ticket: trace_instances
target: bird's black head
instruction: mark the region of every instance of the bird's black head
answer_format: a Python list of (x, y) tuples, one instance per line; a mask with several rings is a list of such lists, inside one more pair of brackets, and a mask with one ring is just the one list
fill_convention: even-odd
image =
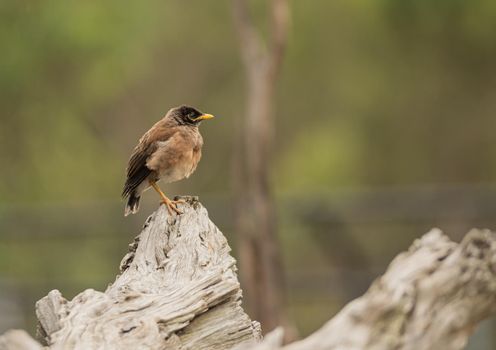
[(209, 114), (205, 114), (196, 109), (195, 108), (183, 105), (184, 106), (176, 107), (169, 111), (168, 115), (170, 115), (178, 124), (183, 125), (197, 125), (203, 120), (210, 119), (214, 117)]

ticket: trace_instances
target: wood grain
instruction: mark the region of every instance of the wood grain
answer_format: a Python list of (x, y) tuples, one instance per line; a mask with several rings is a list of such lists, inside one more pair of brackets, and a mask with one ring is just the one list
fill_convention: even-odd
[[(237, 279), (235, 261), (230, 255), (230, 249), (224, 236), (210, 220), (206, 210), (194, 197), (184, 197), (187, 201), (182, 207), (183, 215), (170, 217), (165, 207), (160, 207), (147, 221), (143, 230), (129, 247), (129, 251), (122, 260), (118, 277), (103, 293), (88, 288), (69, 302), (55, 289), (37, 303), (36, 311), (40, 324), (40, 336), (49, 349), (164, 349), (337, 350), (379, 349), (424, 350), (430, 349), (451, 350), (463, 349), (479, 322), (496, 313), (496, 233), (486, 230), (471, 230), (459, 244), (452, 241), (438, 229), (431, 230), (394, 259), (383, 276), (379, 277), (364, 295), (348, 304), (319, 330), (305, 339), (286, 345), (282, 345), (284, 334), (282, 327), (270, 333), (261, 341), (260, 323), (251, 320), (241, 308), (241, 290)], [(38, 350), (43, 348), (24, 331), (12, 330), (0, 336), (0, 350)]]
[(230, 248), (224, 236), (209, 219), (206, 209), (194, 198), (186, 197), (187, 203), (181, 207), (185, 214), (170, 216), (163, 205), (147, 220), (143, 230), (131, 245), (129, 251), (121, 262), (121, 273), (104, 293), (89, 288), (70, 301), (65, 300), (57, 290), (52, 291), (37, 303), (36, 312), (45, 341), (53, 349), (229, 349), (237, 344), (260, 338), (260, 326), (246, 315), (241, 307), (241, 290), (237, 279), (235, 261), (229, 254)]

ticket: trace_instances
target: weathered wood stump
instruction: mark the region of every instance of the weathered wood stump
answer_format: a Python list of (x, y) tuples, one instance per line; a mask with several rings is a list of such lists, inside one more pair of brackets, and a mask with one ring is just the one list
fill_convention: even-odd
[[(53, 290), (36, 305), (41, 340), (51, 349), (283, 349), (293, 350), (416, 349), (462, 349), (476, 326), (481, 320), (496, 313), (496, 234), (486, 230), (472, 230), (459, 245), (451, 241), (439, 229), (434, 229), (412, 244), (410, 249), (395, 258), (384, 275), (375, 281), (366, 294), (350, 303), (319, 330), (307, 338), (285, 346), (281, 345), (283, 330), (278, 329), (261, 340), (261, 331), (258, 322), (250, 320), (241, 307), (241, 292), (236, 273), (235, 261), (229, 254), (230, 249), (224, 236), (209, 219), (206, 209), (194, 198), (187, 196), (187, 203), (182, 205), (183, 215), (170, 217), (164, 207), (159, 208), (148, 220), (121, 263), (121, 273), (104, 293), (89, 289), (67, 302), (57, 290)], [(0, 336), (0, 349), (37, 350), (43, 348), (25, 332), (15, 330)]]
[(146, 221), (143, 230), (130, 246), (130, 250), (122, 260), (120, 268), (121, 273), (104, 293), (90, 289), (79, 294), (71, 302), (64, 299), (58, 290), (53, 290), (36, 304), (36, 313), (40, 323), (40, 332), (48, 345), (53, 349), (227, 349), (247, 341), (260, 339), (260, 324), (250, 320), (241, 307), (241, 289), (237, 279), (235, 261), (229, 254), (230, 248), (224, 236), (209, 219), (206, 209), (194, 198), (188, 197), (186, 204), (181, 206), (184, 214), (170, 216), (163, 205)]

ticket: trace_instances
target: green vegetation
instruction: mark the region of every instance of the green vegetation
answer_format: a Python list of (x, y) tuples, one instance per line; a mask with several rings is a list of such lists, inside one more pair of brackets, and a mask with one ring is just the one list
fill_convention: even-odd
[[(59, 288), (68, 296), (87, 287), (103, 288), (111, 281), (127, 245), (157, 201), (153, 195), (145, 195), (145, 205), (139, 216), (124, 220), (119, 199), (125, 163), (138, 137), (171, 107), (185, 102), (219, 117), (213, 122), (202, 126), (205, 139), (204, 157), (192, 179), (165, 188), (173, 193), (200, 194), (206, 201), (214, 218), (229, 235), (231, 222), (221, 209), (228, 206), (231, 149), (235, 141), (230, 134), (243, 113), (243, 74), (230, 15), (230, 1), (165, 1), (137, 2), (45, 1), (41, 2), (8, 0), (0, 2), (0, 106), (0, 280), (26, 294), (21, 302), (27, 318), (32, 316), (32, 303), (52, 288)], [(278, 89), (276, 149), (274, 153), (273, 186), (282, 204), (291, 194), (326, 200), (344, 188), (350, 189), (449, 184), (471, 185), (496, 182), (495, 114), (496, 2), (488, 0), (383, 0), (291, 1), (293, 18), (289, 46)], [(416, 221), (416, 215), (380, 219), (372, 224), (337, 208), (337, 222), (319, 228), (328, 234), (340, 229), (354, 239), (374, 273), (383, 269), (386, 262), (423, 230), (440, 223), (463, 231), (469, 225), (495, 225), (494, 219), (484, 221), (440, 218), (434, 212), (432, 220)], [(312, 261), (325, 261), (329, 251), (319, 251), (323, 245), (311, 233), (317, 224), (293, 207), (280, 209), (281, 237), (289, 273), (312, 270)], [(304, 288), (298, 293), (296, 277), (290, 277), (292, 313), (305, 321), (298, 325), (306, 334), (330, 316), (326, 306), (338, 308), (348, 296), (331, 295), (325, 287), (316, 296)], [(332, 260), (314, 279), (336, 276)], [(257, 15), (264, 4), (259, 0), (254, 3)], [(301, 248), (311, 259), (294, 254)]]

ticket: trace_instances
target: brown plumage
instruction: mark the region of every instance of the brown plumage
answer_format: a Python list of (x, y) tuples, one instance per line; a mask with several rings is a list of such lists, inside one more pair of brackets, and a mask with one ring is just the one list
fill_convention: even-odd
[(214, 118), (209, 114), (204, 114), (194, 108), (186, 106), (180, 106), (169, 111), (164, 118), (157, 123), (141, 137), (130, 158), (127, 169), (127, 177), (122, 194), (123, 198), (127, 199), (125, 211), (125, 216), (138, 211), (141, 194), (151, 186), (159, 193), (170, 214), (174, 211), (178, 214), (182, 213), (176, 208), (179, 201), (172, 201), (161, 191), (157, 184), (159, 180), (168, 183), (180, 180), (188, 177), (194, 172), (201, 157), (201, 151), (203, 140), (198, 128), (202, 120)]

